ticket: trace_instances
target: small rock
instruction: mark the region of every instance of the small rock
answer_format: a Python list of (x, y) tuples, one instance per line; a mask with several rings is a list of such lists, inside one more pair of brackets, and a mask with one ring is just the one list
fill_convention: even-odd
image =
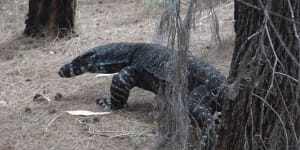
[(63, 97), (64, 96), (60, 93), (56, 93), (55, 97), (54, 95), (54, 100), (57, 101), (61, 101)]
[(204, 48), (209, 49), (211, 48), (211, 46), (207, 46)]
[(53, 54), (52, 55), (57, 53), (54, 51), (50, 51), (49, 54)]
[(28, 82), (33, 81), (31, 79), (27, 79), (24, 81)]
[(32, 112), (31, 108), (27, 107), (26, 107), (24, 111), (27, 113), (31, 113)]
[(93, 123), (96, 123), (100, 121), (99, 117), (94, 117), (93, 119)]
[(49, 109), (49, 114), (52, 114), (57, 113), (57, 110), (53, 109), (51, 109), (50, 111)]
[(43, 94), (48, 94), (49, 93), (49, 89), (46, 87), (41, 88), (43, 89)]
[(90, 120), (88, 119), (84, 119), (80, 122), (85, 123), (90, 123)]

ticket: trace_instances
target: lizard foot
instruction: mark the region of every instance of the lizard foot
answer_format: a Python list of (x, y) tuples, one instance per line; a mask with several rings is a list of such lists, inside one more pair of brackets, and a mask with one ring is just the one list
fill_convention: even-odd
[(124, 109), (122, 108), (127, 108), (128, 106), (128, 105), (126, 102), (125, 104), (113, 103), (111, 102), (110, 98), (100, 98), (96, 100), (96, 103), (101, 106), (105, 108), (104, 109), (115, 110)]

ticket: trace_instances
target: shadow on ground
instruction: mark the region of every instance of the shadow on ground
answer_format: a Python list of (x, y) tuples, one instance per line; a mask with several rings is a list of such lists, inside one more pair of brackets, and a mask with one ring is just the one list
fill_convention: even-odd
[(50, 41), (45, 38), (34, 38), (22, 36), (16, 36), (2, 43), (0, 43), (0, 61), (10, 60), (14, 58), (15, 57), (22, 57), (23, 54), (28, 50), (34, 49), (42, 47), (46, 47), (49, 43)]

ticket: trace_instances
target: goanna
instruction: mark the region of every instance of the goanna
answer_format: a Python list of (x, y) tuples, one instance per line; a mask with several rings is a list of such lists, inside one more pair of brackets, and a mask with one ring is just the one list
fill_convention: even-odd
[[(66, 78), (80, 75), (87, 72), (92, 73), (101, 73), (105, 74), (114, 73), (118, 73), (113, 76), (110, 91), (111, 89), (111, 97), (107, 99), (101, 99), (97, 101), (98, 104), (106, 106), (113, 110), (121, 109), (126, 105), (130, 90), (135, 86), (155, 93), (156, 94), (160, 94), (168, 84), (173, 82), (172, 76), (171, 78), (173, 62), (171, 58), (172, 49), (157, 44), (147, 43), (113, 43), (92, 48), (77, 57), (69, 63), (65, 64), (59, 71), (59, 75)], [(188, 55), (187, 64), (187, 72), (189, 96), (189, 111), (201, 127), (207, 126), (213, 122), (213, 114), (219, 106), (222, 106), (222, 101), (213, 101), (211, 97), (216, 93), (225, 80), (225, 77), (213, 67), (190, 55)]]

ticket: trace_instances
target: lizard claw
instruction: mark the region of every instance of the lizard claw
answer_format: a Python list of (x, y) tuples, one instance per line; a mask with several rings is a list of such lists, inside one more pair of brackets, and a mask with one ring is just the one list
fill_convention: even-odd
[(96, 100), (96, 103), (101, 106), (105, 108), (103, 109), (111, 109), (111, 102), (109, 98), (100, 98)]
[(111, 98), (100, 98), (96, 100), (96, 103), (101, 106), (105, 108), (103, 109), (113, 110), (117, 110), (122, 109), (128, 107), (127, 103), (123, 104), (117, 104), (119, 103), (115, 104), (116, 103), (112, 104), (112, 103), (110, 99)]

